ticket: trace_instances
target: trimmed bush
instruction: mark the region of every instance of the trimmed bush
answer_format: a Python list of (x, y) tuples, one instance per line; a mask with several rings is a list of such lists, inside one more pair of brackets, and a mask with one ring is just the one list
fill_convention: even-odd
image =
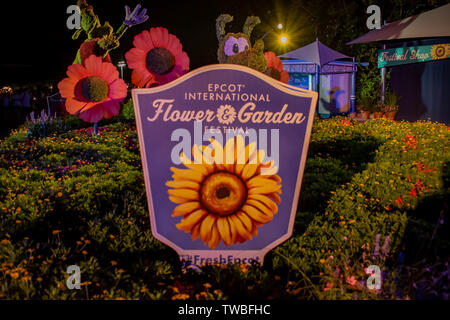
[[(182, 271), (178, 257), (174, 251), (154, 239), (151, 234), (136, 129), (131, 123), (113, 122), (100, 127), (98, 136), (92, 136), (92, 129), (69, 124), (74, 119), (68, 118), (64, 127), (39, 138), (30, 136), (25, 127), (11, 133), (0, 145), (0, 299), (192, 299), (265, 298), (292, 299), (324, 298), (341, 299), (370, 298), (374, 299), (442, 297), (447, 290), (443, 265), (448, 260), (450, 243), (448, 238), (449, 160), (449, 130), (445, 125), (427, 122), (410, 123), (376, 120), (357, 125), (345, 118), (319, 120), (314, 124), (293, 237), (267, 255), (264, 266), (209, 266), (196, 271), (192, 269)], [(374, 264), (382, 269), (383, 285), (380, 290), (367, 290), (365, 268)], [(67, 290), (67, 267), (73, 264), (81, 267), (82, 290)], [(121, 119), (132, 120), (131, 110), (129, 114)]]

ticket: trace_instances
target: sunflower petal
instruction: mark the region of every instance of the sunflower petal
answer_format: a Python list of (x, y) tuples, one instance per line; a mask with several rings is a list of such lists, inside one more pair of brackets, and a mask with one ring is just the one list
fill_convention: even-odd
[(278, 184), (274, 185), (269, 185), (269, 184), (267, 185), (262, 187), (258, 187), (249, 189), (248, 194), (268, 194), (276, 192), (280, 190), (281, 189), (281, 185)]
[(200, 163), (202, 163), (208, 171), (209, 174), (215, 170), (214, 165), (214, 159), (212, 156), (212, 149), (206, 146), (201, 146), (201, 152), (199, 147), (198, 146), (194, 145), (196, 148), (200, 159)]
[(242, 171), (241, 175), (244, 180), (247, 180), (254, 176), (259, 166), (258, 164), (251, 164), (249, 163), (245, 165)]
[(194, 181), (199, 182), (199, 183), (203, 181), (203, 174), (197, 171), (189, 169), (179, 169), (171, 166), (170, 170), (175, 173), (173, 175), (174, 180), (190, 180)]
[(168, 189), (168, 191), (169, 195), (170, 195), (182, 198), (189, 200), (199, 200), (199, 194), (197, 191), (190, 189), (182, 188), (180, 189)]
[(278, 166), (272, 166), (274, 167), (266, 168), (262, 168), (260, 169), (261, 175), (266, 175), (264, 176), (271, 175), (276, 175), (276, 174), (278, 171)]
[[(249, 158), (255, 153), (256, 149), (256, 142), (253, 142), (248, 145), (243, 150), (241, 149), (239, 143), (237, 148), (238, 152), (236, 161), (236, 165), (235, 172), (238, 174), (240, 174), (248, 161)], [(244, 139), (240, 136), (237, 136), (237, 139), (242, 140), (240, 139)]]
[(231, 236), (230, 227), (228, 221), (229, 220), (225, 217), (219, 217), (217, 221), (217, 227), (220, 235), (222, 239), (227, 246), (230, 246), (231, 242)]
[(257, 226), (255, 223), (253, 226), (252, 232), (251, 230), (251, 235), (255, 237), (258, 235), (258, 231)]
[(248, 205), (244, 205), (242, 208), (242, 211), (246, 213), (249, 217), (257, 222), (264, 223), (266, 223), (272, 220), (272, 217), (269, 217), (267, 216), (259, 210), (252, 206)]
[(194, 240), (198, 239), (200, 235), (200, 226), (201, 226), (200, 224), (196, 224), (191, 230), (190, 236), (191, 234), (191, 239)]
[(279, 184), (275, 181), (264, 176), (258, 175), (257, 175), (247, 181), (247, 185), (249, 188), (262, 187), (268, 185), (268, 184), (272, 185), (276, 185)]
[(252, 195), (249, 195), (248, 199), (253, 199), (261, 202), (269, 208), (275, 214), (277, 213), (278, 209), (278, 207), (276, 203), (268, 197), (264, 195), (256, 194)]
[(211, 214), (208, 214), (203, 220), (201, 224), (200, 231), (200, 237), (202, 241), (206, 244), (211, 238), (212, 232), (212, 228), (215, 223), (217, 219), (217, 217)]
[(224, 159), (223, 163), (226, 170), (230, 172), (234, 172), (235, 159), (234, 158), (235, 141), (234, 137), (230, 139), (229, 139), (225, 145), (223, 155)]
[(282, 180), (280, 176), (276, 174), (272, 175), (269, 177), (269, 178), (279, 183), (281, 183)]
[(214, 139), (211, 139), (211, 144), (213, 148), (214, 158), (214, 162), (217, 167), (219, 170), (223, 170), (225, 169), (224, 162), (224, 153), (221, 143)]
[(189, 200), (183, 198), (171, 196), (169, 196), (169, 199), (171, 202), (179, 204), (189, 202)]
[(233, 244), (237, 242), (237, 239), (236, 241), (238, 234), (237, 229), (232, 219), (231, 219), (229, 215), (227, 218), (230, 228), (231, 240), (231, 244)]
[(174, 217), (178, 216), (187, 215), (195, 210), (199, 209), (201, 207), (199, 202), (195, 201), (196, 202), (188, 202), (178, 205), (173, 211), (171, 216)]
[(200, 186), (198, 182), (187, 180), (183, 180), (181, 181), (178, 180), (174, 181), (168, 181), (166, 182), (166, 186), (173, 188), (186, 188), (195, 190), (199, 190), (200, 188)]
[(272, 194), (267, 194), (267, 196), (275, 201), (275, 202), (279, 204), (281, 203), (281, 199), (279, 195), (275, 193), (270, 193)]
[(197, 210), (181, 220), (181, 222), (176, 225), (177, 228), (186, 232), (186, 233), (191, 231), (191, 229), (197, 224), (202, 222), (203, 218), (209, 213), (203, 209), (199, 209)]
[(241, 221), (243, 225), (246, 229), (247, 231), (251, 231), (253, 227), (253, 224), (251, 218), (245, 213), (241, 211), (239, 211), (236, 215), (237, 218)]
[(235, 241), (239, 241), (239, 238), (241, 238), (245, 240), (251, 240), (252, 238), (250, 234), (240, 219), (235, 215), (231, 215), (230, 218), (230, 223), (234, 225), (238, 236)]
[(220, 241), (220, 235), (216, 224), (214, 224), (211, 231), (211, 237), (209, 242), (208, 243), (210, 249), (214, 249), (219, 245)]
[(265, 151), (261, 149), (253, 153), (250, 157), (248, 163), (251, 164), (261, 164), (263, 161), (265, 157)]
[(255, 200), (247, 200), (246, 204), (253, 206), (269, 218), (271, 218), (273, 217), (273, 213), (271, 209), (260, 202)]
[(206, 167), (202, 164), (194, 164), (190, 159), (185, 156), (183, 152), (181, 152), (180, 155), (180, 159), (184, 166), (190, 169), (195, 170), (200, 172), (204, 175), (208, 175), (208, 171)]

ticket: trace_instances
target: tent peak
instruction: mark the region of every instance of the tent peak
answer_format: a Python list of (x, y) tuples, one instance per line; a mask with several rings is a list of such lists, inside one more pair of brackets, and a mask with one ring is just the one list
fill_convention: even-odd
[(330, 62), (335, 60), (347, 58), (351, 58), (328, 47), (322, 43), (321, 43), (317, 37), (315, 41), (305, 46), (292, 51), (286, 53), (279, 56), (280, 58), (284, 58), (302, 60), (318, 65), (321, 67), (326, 64)]

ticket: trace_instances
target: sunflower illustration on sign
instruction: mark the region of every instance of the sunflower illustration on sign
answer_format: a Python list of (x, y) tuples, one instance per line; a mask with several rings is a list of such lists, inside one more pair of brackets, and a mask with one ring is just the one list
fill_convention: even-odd
[(175, 227), (189, 234), (194, 241), (199, 238), (212, 249), (216, 248), (222, 240), (226, 246), (247, 241), (258, 235), (258, 227), (271, 221), (278, 210), (278, 206), (281, 202), (281, 178), (276, 174), (277, 170), (273, 160), (264, 162), (265, 156), (264, 150), (258, 150), (255, 141), (245, 145), (243, 136), (237, 135), (226, 142), (224, 147), (216, 140), (212, 139), (209, 146), (203, 146), (194, 145), (192, 149), (193, 161), (182, 152), (179, 157), (186, 169), (171, 167), (173, 180), (166, 182), (170, 201), (177, 204), (172, 213), (173, 217), (182, 217), (181, 221)]
[(433, 45), (431, 49), (431, 55), (433, 59), (434, 60), (445, 59), (449, 57), (450, 53), (450, 44), (436, 44), (438, 45)]

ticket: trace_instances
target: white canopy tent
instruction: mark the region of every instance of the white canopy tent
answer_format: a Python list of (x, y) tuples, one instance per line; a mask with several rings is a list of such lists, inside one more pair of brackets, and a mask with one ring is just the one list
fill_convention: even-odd
[(450, 3), (432, 10), (413, 16), (387, 24), (347, 43), (348, 45), (352, 44), (385, 41), (418, 38), (427, 38), (446, 37), (450, 36)]

